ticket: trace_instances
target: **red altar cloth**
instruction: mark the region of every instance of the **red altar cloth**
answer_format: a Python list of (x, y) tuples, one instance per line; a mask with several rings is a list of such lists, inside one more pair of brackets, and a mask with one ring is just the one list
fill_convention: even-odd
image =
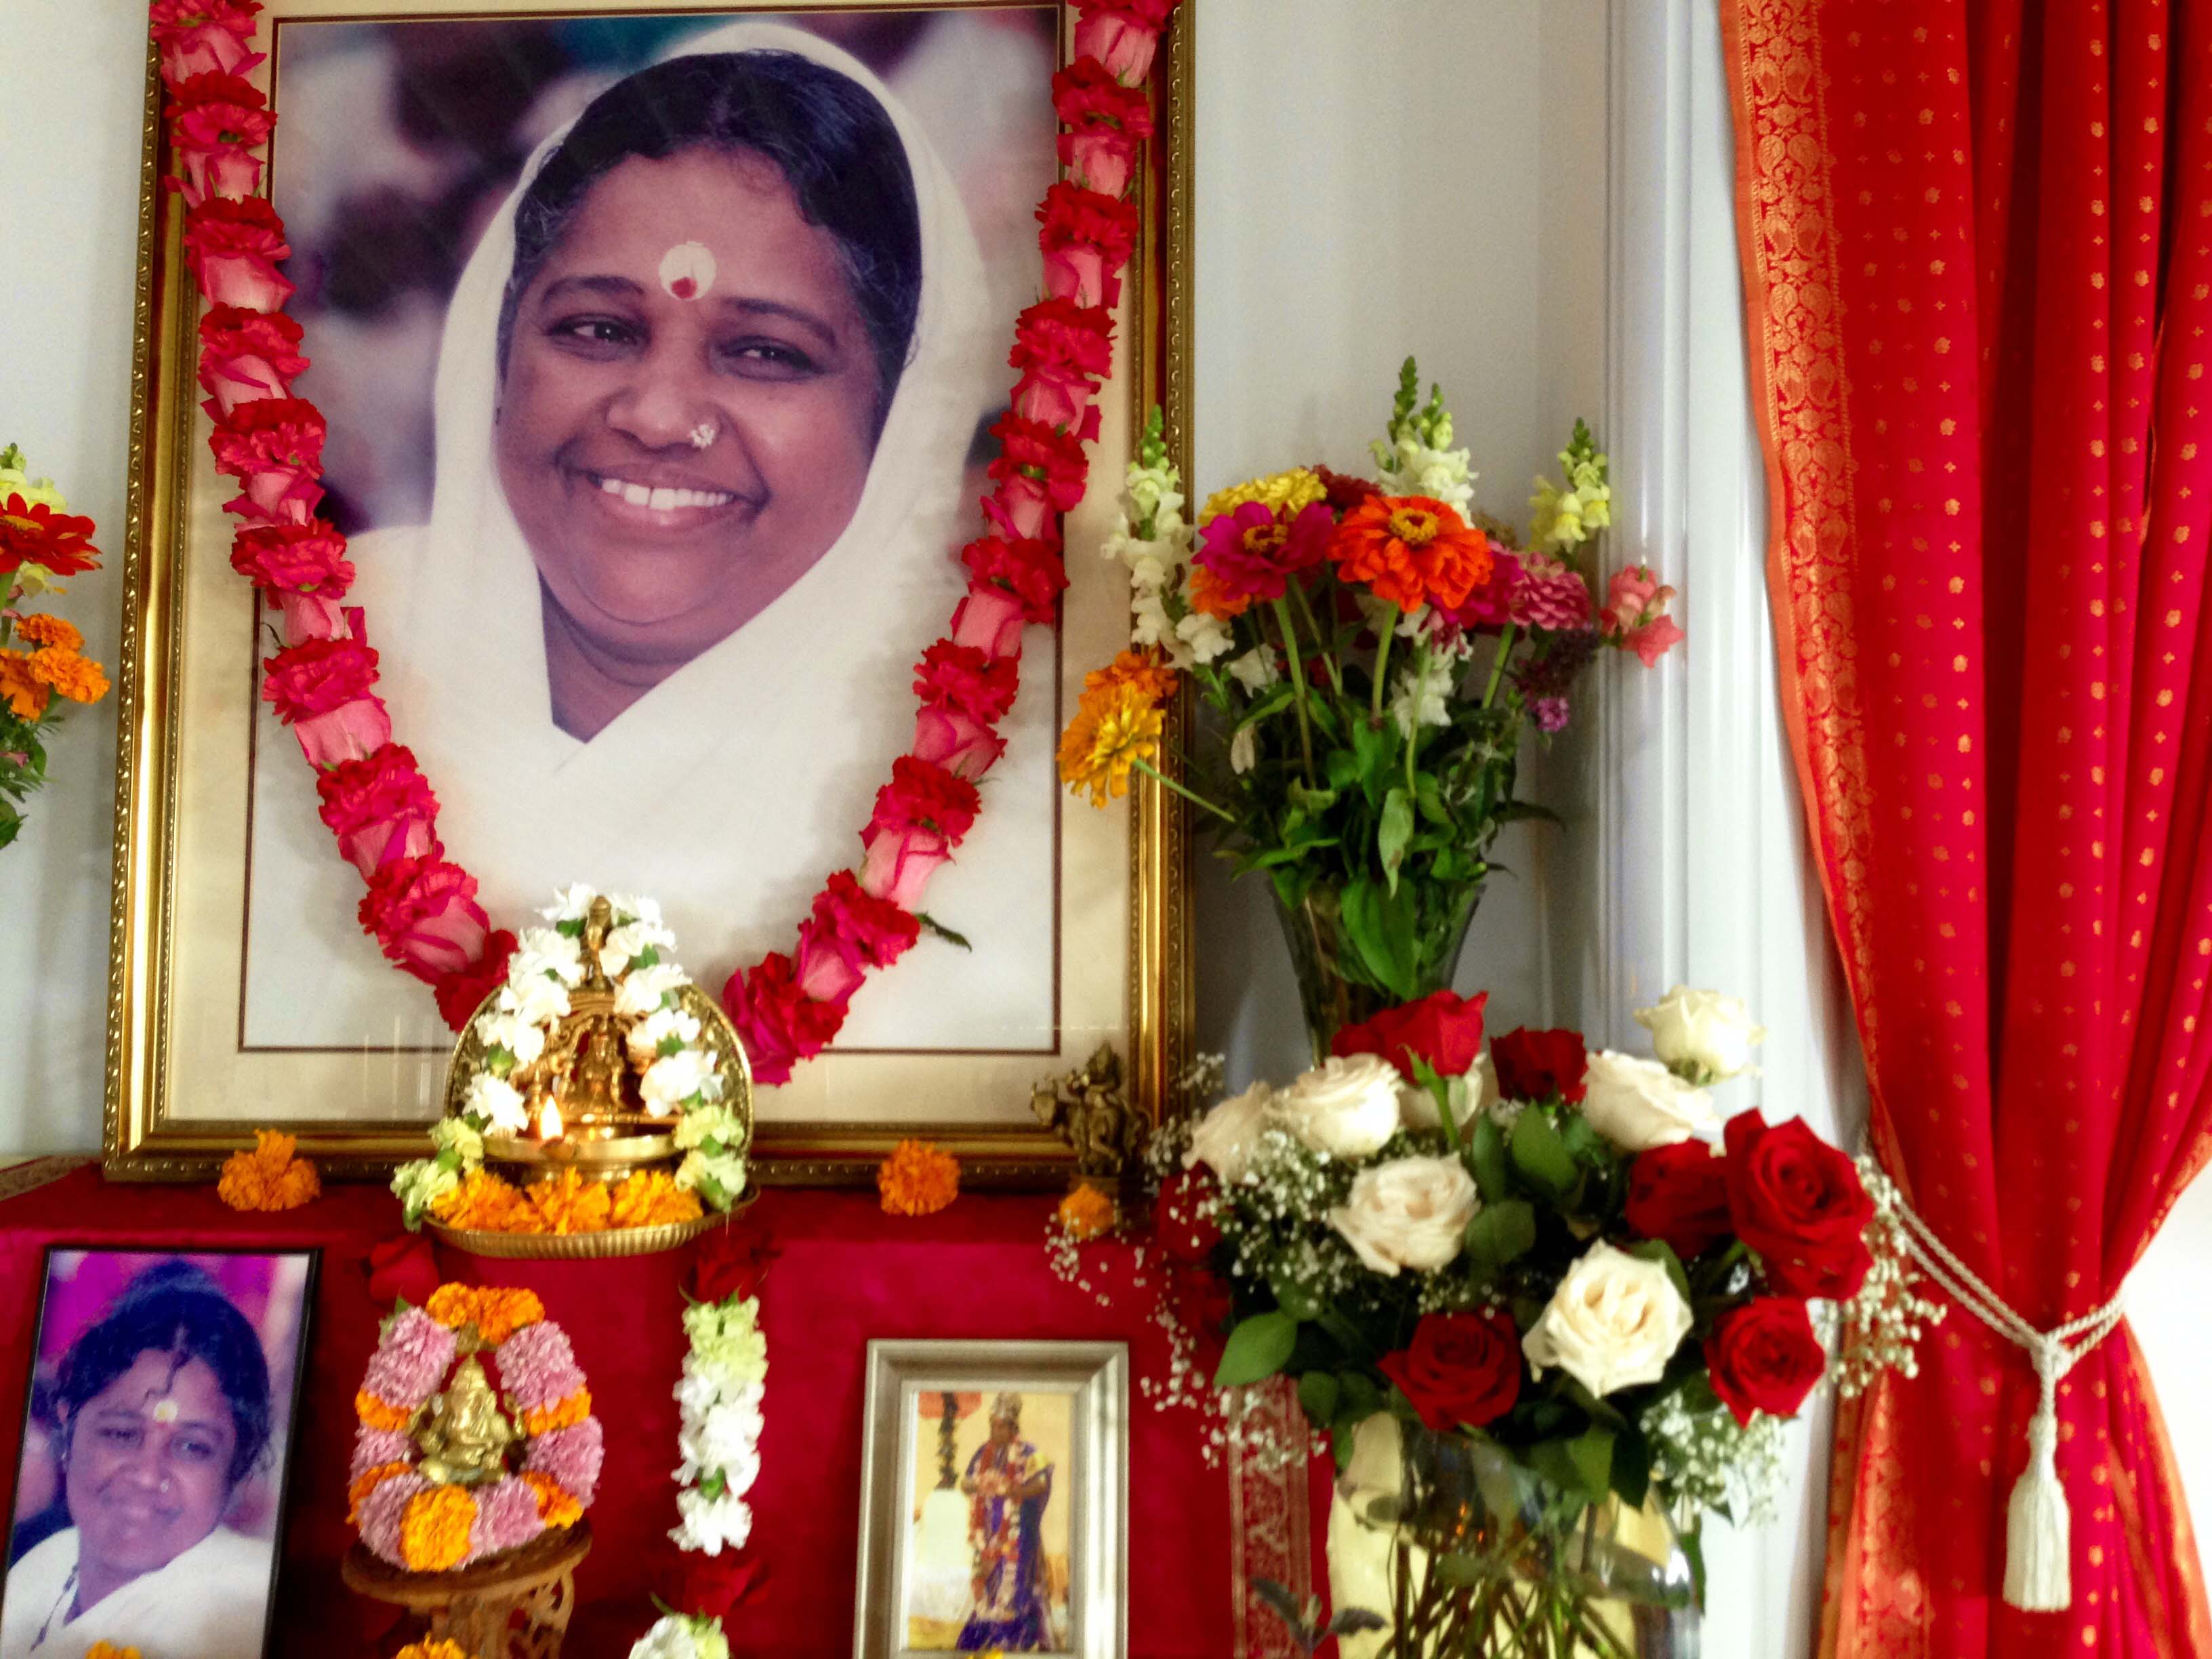
[[(1054, 1200), (1044, 1195), (968, 1194), (939, 1215), (915, 1221), (884, 1215), (872, 1193), (770, 1190), (746, 1216), (781, 1249), (762, 1293), (770, 1353), (762, 1476), (749, 1497), (757, 1515), (750, 1553), (766, 1564), (767, 1582), (726, 1620), (736, 1654), (842, 1659), (852, 1653), (866, 1342), (874, 1338), (1121, 1340), (1131, 1345), (1133, 1376), (1161, 1373), (1164, 1346), (1143, 1296), (1122, 1295), (1109, 1310), (1051, 1274), (1041, 1241)], [(321, 1249), (322, 1258), (283, 1534), (276, 1655), (357, 1659), (391, 1650), (393, 1614), (344, 1590), (337, 1565), (354, 1536), (344, 1518), (354, 1397), (386, 1310), (368, 1294), (366, 1251), (400, 1231), (398, 1204), (381, 1188), (349, 1185), (287, 1215), (235, 1214), (208, 1188), (111, 1184), (88, 1168), (0, 1205), (0, 1341), (12, 1359), (0, 1369), (0, 1424), (20, 1437), (47, 1245)], [(619, 1659), (656, 1614), (650, 1595), (667, 1591), (684, 1557), (672, 1544), (677, 1413), (672, 1393), (684, 1352), (680, 1289), (692, 1252), (591, 1262), (493, 1261), (440, 1249), (447, 1278), (532, 1287), (571, 1338), (607, 1431), (607, 1468), (591, 1513), (597, 1544), (578, 1574), (579, 1608), (565, 1651), (571, 1659)], [(1155, 1412), (1131, 1390), (1129, 1652), (1141, 1659), (1218, 1659), (1235, 1651), (1229, 1481), (1201, 1462), (1193, 1415)], [(12, 1509), (15, 1441), (4, 1458)]]

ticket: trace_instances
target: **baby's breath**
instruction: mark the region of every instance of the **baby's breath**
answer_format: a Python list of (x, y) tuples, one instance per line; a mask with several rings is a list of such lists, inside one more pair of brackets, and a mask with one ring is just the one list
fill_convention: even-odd
[(1676, 1389), (1646, 1411), (1641, 1423), (1651, 1450), (1651, 1478), (1671, 1497), (1701, 1510), (1719, 1510), (1741, 1527), (1761, 1525), (1775, 1520), (1784, 1478), (1782, 1419), (1755, 1412), (1748, 1426), (1741, 1425), (1725, 1407), (1692, 1413)]
[(1857, 1295), (1835, 1308), (1831, 1319), (1832, 1358), (1828, 1377), (1840, 1398), (1854, 1398), (1871, 1388), (1885, 1371), (1894, 1370), (1908, 1378), (1918, 1376), (1917, 1345), (1928, 1328), (1942, 1322), (1948, 1308), (1919, 1293), (1923, 1277), (1911, 1264), (1905, 1243), (1901, 1194), (1875, 1159), (1867, 1156), (1857, 1160), (1862, 1182), (1875, 1205), (1875, 1215), (1865, 1233), (1873, 1262)]

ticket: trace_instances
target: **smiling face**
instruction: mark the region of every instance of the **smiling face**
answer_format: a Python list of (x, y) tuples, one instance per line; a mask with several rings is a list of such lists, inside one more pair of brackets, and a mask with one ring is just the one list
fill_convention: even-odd
[(107, 1577), (129, 1577), (157, 1569), (208, 1535), (220, 1521), (228, 1503), (238, 1430), (214, 1370), (198, 1358), (182, 1362), (165, 1351), (149, 1350), (76, 1411), (70, 1421), (65, 1494), (70, 1516), (79, 1531), (81, 1559), (89, 1577), (95, 1568)]
[(517, 302), (500, 398), (495, 447), (501, 483), (552, 603), (594, 652), (653, 674), (672, 671), (733, 632), (805, 574), (851, 522), (873, 453), (880, 390), (878, 365), (834, 236), (805, 221), (781, 169), (756, 153), (698, 148), (658, 160), (632, 155), (599, 179)]

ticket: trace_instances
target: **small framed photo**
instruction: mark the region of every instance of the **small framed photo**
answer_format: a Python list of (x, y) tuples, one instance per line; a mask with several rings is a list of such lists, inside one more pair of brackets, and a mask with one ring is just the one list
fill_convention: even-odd
[(317, 1252), (156, 1252), (55, 1248), (49, 1251), (0, 1605), (0, 1654), (9, 1659), (80, 1659), (98, 1643), (173, 1659), (250, 1659), (266, 1651)]
[(855, 1636), (855, 1659), (889, 1659), (942, 1652), (1061, 1655), (1073, 1659), (1121, 1659), (1126, 1651), (1126, 1525), (1127, 1474), (1127, 1348), (1116, 1342), (875, 1341), (870, 1344)]

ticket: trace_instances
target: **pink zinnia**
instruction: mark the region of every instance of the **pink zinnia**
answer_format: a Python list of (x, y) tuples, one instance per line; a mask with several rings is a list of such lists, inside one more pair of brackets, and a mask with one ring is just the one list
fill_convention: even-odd
[(1530, 561), (1514, 594), (1510, 608), (1510, 620), (1521, 626), (1560, 631), (1583, 627), (1589, 622), (1594, 607), (1590, 593), (1583, 577), (1555, 561)]
[(1315, 567), (1324, 559), (1335, 517), (1325, 502), (1312, 502), (1286, 522), (1262, 502), (1243, 502), (1230, 514), (1218, 514), (1202, 528), (1203, 543), (1194, 561), (1213, 574), (1226, 601), (1274, 600), (1285, 597), (1289, 576)]

